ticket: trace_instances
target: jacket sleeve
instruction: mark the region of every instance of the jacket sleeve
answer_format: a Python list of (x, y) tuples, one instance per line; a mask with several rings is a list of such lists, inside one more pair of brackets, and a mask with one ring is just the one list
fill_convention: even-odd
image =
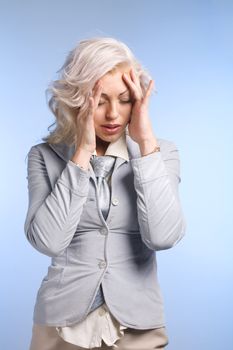
[(28, 153), (28, 165), (27, 170), (29, 205), (24, 226), (24, 230), (27, 238), (34, 248), (46, 255), (53, 257), (58, 255), (68, 246), (74, 235), (82, 213), (83, 206), (87, 198), (89, 186), (89, 172), (82, 169), (69, 160), (58, 179), (53, 189), (51, 187), (45, 163), (41, 152), (37, 146), (33, 146)]
[(161, 152), (155, 152), (148, 155), (132, 159), (131, 162), (134, 174), (134, 184), (137, 195), (137, 209), (140, 232), (144, 243), (152, 250), (163, 250), (171, 248), (178, 243), (185, 234), (186, 224), (183, 214), (179, 197), (178, 186), (181, 181), (180, 174), (180, 165), (179, 154), (176, 146), (172, 141), (167, 141), (161, 144)]

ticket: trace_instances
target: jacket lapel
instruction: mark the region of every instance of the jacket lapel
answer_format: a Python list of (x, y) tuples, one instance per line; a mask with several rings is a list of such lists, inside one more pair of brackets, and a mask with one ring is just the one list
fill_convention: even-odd
[[(69, 146), (64, 143), (56, 144), (50, 144), (49, 142), (49, 145), (58, 156), (67, 163), (72, 157), (75, 151), (75, 145)], [(90, 173), (90, 177), (92, 177), (95, 181), (95, 176), (93, 168), (91, 164), (89, 164)]]
[[(48, 144), (58, 156), (66, 162), (67, 162), (71, 159), (73, 155), (75, 150), (75, 145), (69, 146), (64, 143), (59, 143), (61, 144)], [(132, 158), (136, 158), (140, 157), (140, 149), (137, 143), (134, 141), (132, 139), (127, 133), (126, 135), (126, 143), (129, 156), (129, 162)], [(120, 157), (117, 157), (114, 170), (115, 170), (122, 164), (126, 162), (128, 163), (128, 161), (127, 160)], [(95, 182), (95, 176), (93, 168), (90, 162), (89, 167), (90, 173), (90, 177), (94, 179)]]

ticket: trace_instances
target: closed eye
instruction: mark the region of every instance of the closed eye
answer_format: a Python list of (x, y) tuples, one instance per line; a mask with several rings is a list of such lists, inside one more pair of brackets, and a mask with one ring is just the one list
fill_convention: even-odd
[(124, 104), (127, 103), (131, 103), (132, 102), (130, 98), (129, 100), (120, 100), (120, 103)]
[[(126, 100), (122, 100), (118, 101), (122, 104), (125, 104), (133, 102), (130, 100), (132, 99), (128, 99)], [(100, 106), (106, 103), (106, 101), (99, 101), (98, 106)]]

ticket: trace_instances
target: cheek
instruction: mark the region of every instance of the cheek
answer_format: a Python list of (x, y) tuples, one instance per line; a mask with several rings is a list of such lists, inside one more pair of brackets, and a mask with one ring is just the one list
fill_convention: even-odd
[(93, 118), (94, 120), (94, 124), (96, 125), (101, 124), (102, 121), (104, 116), (104, 111), (100, 108), (98, 109), (97, 109), (95, 113)]
[(127, 105), (121, 107), (120, 109), (120, 113), (122, 117), (124, 117), (125, 120), (129, 120), (130, 119), (132, 107), (131, 104), (127, 104)]

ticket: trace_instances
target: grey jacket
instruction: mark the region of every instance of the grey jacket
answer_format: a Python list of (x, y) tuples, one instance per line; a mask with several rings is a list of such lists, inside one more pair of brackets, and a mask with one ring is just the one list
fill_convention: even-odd
[(141, 157), (138, 144), (126, 135), (127, 146), (129, 154), (129, 161), (117, 157), (111, 180), (112, 196), (109, 214), (105, 222), (96, 199), (96, 179), (91, 163), (88, 170), (83, 170), (70, 161), (75, 149), (64, 144), (54, 145), (43, 143), (31, 147), (28, 156), (28, 178), (29, 204), (24, 228), (27, 238), (34, 248), (40, 252), (51, 257), (51, 263), (38, 291), (34, 311), (33, 322), (53, 326), (69, 326), (82, 321), (87, 315), (101, 283), (103, 290), (105, 301), (113, 315), (122, 325), (137, 329), (149, 329), (165, 326), (163, 300), (157, 277), (156, 251), (168, 249), (177, 244), (184, 235), (186, 225), (179, 198), (178, 187), (180, 180), (180, 164), (178, 150), (173, 142), (157, 138), (161, 151)]

